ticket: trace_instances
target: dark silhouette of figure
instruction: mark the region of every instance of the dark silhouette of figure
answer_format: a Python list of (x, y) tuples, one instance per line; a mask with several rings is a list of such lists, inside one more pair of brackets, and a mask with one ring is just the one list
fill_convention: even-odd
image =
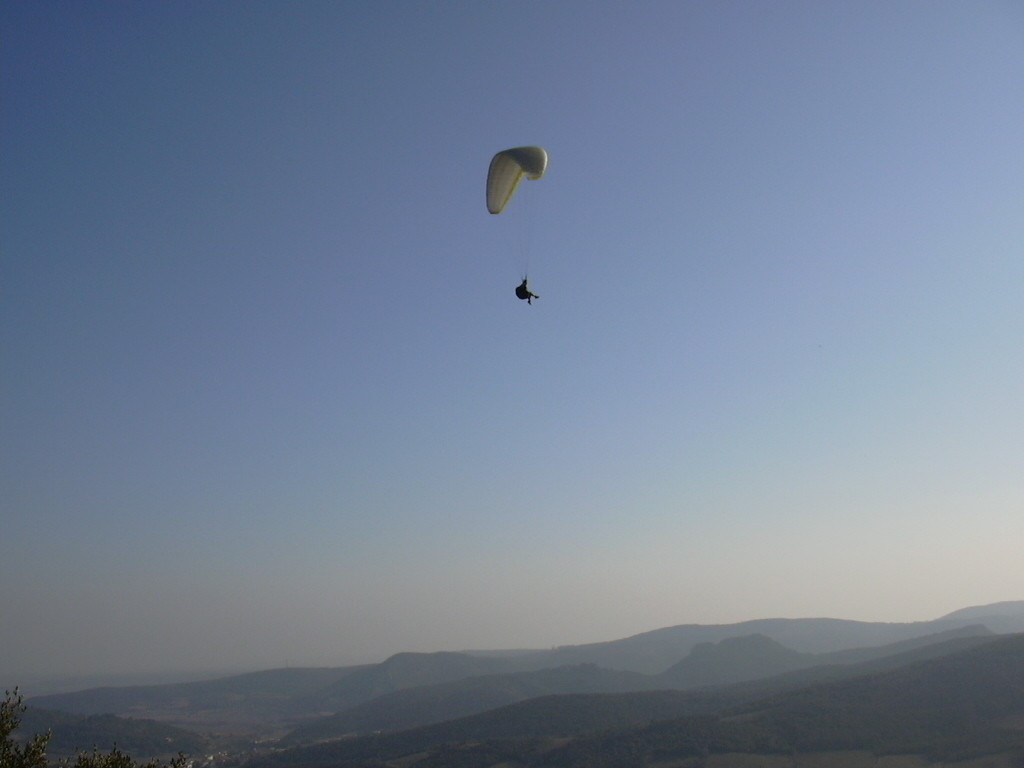
[(532, 298), (539, 298), (539, 296), (531, 292), (528, 287), (528, 282), (525, 277), (520, 285), (516, 287), (515, 292), (517, 297), (521, 300), (526, 300), (528, 304), (532, 304)]

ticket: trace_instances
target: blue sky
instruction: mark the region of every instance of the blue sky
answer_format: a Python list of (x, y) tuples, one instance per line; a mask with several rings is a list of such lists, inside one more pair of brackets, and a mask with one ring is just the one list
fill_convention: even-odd
[[(2, 485), (0, 683), (49, 674), (116, 674), (378, 661), (395, 652), (551, 645), (612, 639), (667, 625), (810, 615), (889, 621), (929, 619), (964, 606), (1024, 597), (1024, 234), (1024, 10), (1015, 2), (359, 2), (9, 2), (0, 5), (2, 250), (0, 293), (0, 481)], [(550, 169), (496, 218), (484, 209), (485, 170), (495, 151), (531, 143), (548, 148)], [(540, 300), (528, 307), (512, 295), (525, 264)]]

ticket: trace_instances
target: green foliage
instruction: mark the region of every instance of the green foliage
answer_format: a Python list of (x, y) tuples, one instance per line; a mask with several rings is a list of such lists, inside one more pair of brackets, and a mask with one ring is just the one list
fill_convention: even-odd
[(47, 768), (46, 749), (50, 736), (49, 732), (35, 735), (24, 745), (20, 745), (14, 741), (13, 735), (20, 724), (20, 717), (25, 708), (17, 688), (13, 692), (7, 691), (4, 699), (0, 706), (0, 768)]
[[(13, 692), (7, 691), (4, 699), (0, 706), (0, 768), (48, 768), (46, 751), (51, 735), (49, 731), (32, 736), (23, 746), (16, 741), (14, 735), (21, 723), (21, 717), (25, 710), (22, 697), (16, 688)], [(187, 768), (188, 762), (184, 755), (180, 754), (165, 764), (155, 760), (147, 763), (139, 763), (115, 747), (107, 753), (94, 749), (90, 752), (78, 752), (74, 759), (61, 760), (61, 768)]]

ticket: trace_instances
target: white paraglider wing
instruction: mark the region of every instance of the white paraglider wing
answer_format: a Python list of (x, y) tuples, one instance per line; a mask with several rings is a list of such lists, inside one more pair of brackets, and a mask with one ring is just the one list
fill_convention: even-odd
[(524, 177), (530, 180), (537, 180), (543, 177), (547, 167), (548, 159), (547, 152), (541, 147), (529, 146), (510, 149), (499, 152), (493, 158), (490, 165), (487, 182), (487, 208), (491, 214), (499, 214), (504, 210)]

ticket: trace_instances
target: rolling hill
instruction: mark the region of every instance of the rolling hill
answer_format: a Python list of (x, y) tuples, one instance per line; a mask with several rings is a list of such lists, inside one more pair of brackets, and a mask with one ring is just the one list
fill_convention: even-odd
[(84, 716), (29, 707), (21, 716), (21, 722), (17, 736), (25, 738), (34, 734), (50, 731), (51, 735), (47, 750), (50, 758), (70, 757), (81, 751), (96, 749), (107, 752), (116, 747), (140, 760), (164, 759), (180, 753), (198, 754), (208, 750), (211, 741), (193, 732), (150, 720), (121, 718), (110, 715), (92, 715)]
[(394, 691), (328, 717), (299, 727), (284, 738), (282, 744), (300, 744), (377, 731), (396, 731), (482, 712), (532, 698), (559, 693), (628, 692), (652, 688), (652, 679), (639, 673), (605, 670), (590, 664), (552, 669), (475, 677), (434, 685)]
[[(606, 693), (722, 686), (738, 681), (764, 681), (763, 685), (734, 686), (739, 700), (817, 680), (841, 679), (874, 670), (891, 668), (917, 660), (944, 655), (981, 642), (994, 636), (982, 627), (973, 627), (876, 648), (858, 649), (830, 654), (800, 654), (760, 635), (732, 639), (697, 647), (687, 658), (660, 675), (612, 671), (588, 664), (531, 672), (473, 677), (437, 685), (398, 690), (298, 728), (281, 741), (285, 744), (301, 744), (377, 731), (392, 731), (462, 717), (520, 701), (549, 694)], [(722, 707), (723, 698), (713, 699)]]

